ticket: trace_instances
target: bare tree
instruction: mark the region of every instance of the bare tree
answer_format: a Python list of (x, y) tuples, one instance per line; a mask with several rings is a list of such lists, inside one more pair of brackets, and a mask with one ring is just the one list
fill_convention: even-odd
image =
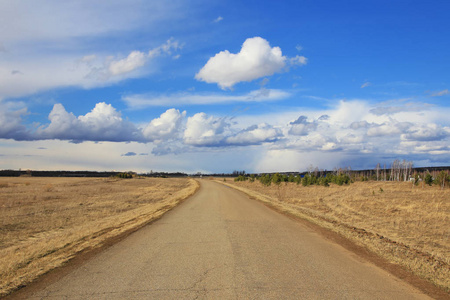
[(399, 181), (400, 179), (400, 170), (401, 168), (400, 161), (396, 159), (396, 160), (393, 161), (391, 169), (391, 173), (392, 181)]
[(380, 164), (379, 162), (376, 166), (375, 171), (376, 169), (376, 176), (378, 182), (379, 180), (380, 166)]

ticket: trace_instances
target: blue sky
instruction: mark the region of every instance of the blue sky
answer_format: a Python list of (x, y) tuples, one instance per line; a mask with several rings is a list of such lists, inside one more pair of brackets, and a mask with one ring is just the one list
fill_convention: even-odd
[(243, 169), (249, 172), (304, 171), (310, 166), (326, 169), (350, 166), (354, 169), (374, 168), (377, 163), (389, 165), (395, 159), (414, 161), (415, 166), (449, 165), (450, 159), (450, 22), (447, 15), (450, 5), (447, 1), (172, 1), (0, 1), (0, 169), (91, 170), (110, 170), (208, 172), (230, 172)]

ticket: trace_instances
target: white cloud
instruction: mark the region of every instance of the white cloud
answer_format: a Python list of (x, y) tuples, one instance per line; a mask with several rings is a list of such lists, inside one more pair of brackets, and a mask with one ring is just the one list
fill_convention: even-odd
[(435, 92), (432, 93), (431, 96), (436, 97), (447, 95), (449, 95), (450, 93), (450, 91), (448, 89), (444, 89), (446, 90), (443, 90)]
[[(173, 38), (170, 38), (163, 44), (153, 49), (149, 50), (148, 55), (149, 59), (155, 58), (159, 56), (166, 55), (170, 55), (175, 51), (182, 49), (183, 45), (178, 41)], [(179, 54), (174, 57), (179, 57)]]
[(303, 136), (308, 135), (309, 132), (314, 131), (317, 127), (317, 122), (308, 122), (306, 116), (301, 116), (295, 121), (290, 123), (289, 135), (290, 134), (294, 135)]
[(307, 59), (306, 57), (297, 55), (297, 56), (294, 57), (290, 59), (290, 64), (293, 65), (306, 65), (307, 63)]
[(371, 83), (370, 82), (366, 82), (362, 84), (361, 87), (361, 88), (365, 88), (371, 85)]
[(90, 71), (85, 78), (92, 79), (102, 82), (106, 82), (110, 81), (112, 82), (126, 78), (130, 76), (142, 75), (140, 74), (135, 74), (135, 71), (141, 69), (151, 60), (166, 55), (171, 55), (175, 51), (181, 49), (182, 45), (177, 41), (170, 37), (165, 43), (150, 50), (146, 53), (137, 50), (133, 51), (125, 58), (119, 58), (112, 56), (103, 57), (103, 63), (97, 55), (92, 55), (84, 56), (79, 62), (84, 64)]
[(223, 144), (224, 132), (231, 125), (223, 118), (216, 118), (212, 116), (209, 116), (204, 113), (198, 113), (193, 116), (188, 118), (185, 131), (184, 132), (184, 143), (189, 145), (202, 146), (218, 146)]
[[(161, 26), (161, 22), (174, 18), (182, 3), (168, 4), (160, 0), (146, 2), (131, 0), (126, 3), (119, 0), (104, 2), (82, 0), (73, 2), (47, 0), (39, 2), (24, 0), (25, 1), (0, 2), (0, 33), (1, 39), (0, 74), (0, 98), (20, 97), (55, 88), (76, 86), (86, 88), (106, 86), (131, 77), (141, 76), (154, 71), (155, 65), (149, 63), (153, 58), (169, 55), (182, 46), (176, 41), (172, 39), (148, 52), (132, 48), (127, 44), (111, 46), (111, 38), (116, 41), (135, 28), (145, 31), (154, 24)], [(148, 43), (142, 43), (133, 47), (148, 47)], [(117, 53), (111, 53), (111, 49), (116, 49)]]
[(65, 1), (45, 0), (38, 3), (31, 0), (21, 0), (23, 1), (0, 2), (0, 28), (4, 28), (1, 33), (2, 39), (5, 44), (23, 43), (29, 41), (44, 40), (49, 43), (56, 40), (66, 40), (74, 38), (110, 35), (122, 31), (126, 31), (146, 25), (157, 24), (164, 20), (169, 19), (181, 8), (182, 3), (173, 3), (169, 4), (165, 1), (150, 1), (130, 0), (125, 2), (120, 0), (100, 1), (81, 0), (69, 2)]
[(332, 123), (337, 123), (343, 126), (347, 126), (354, 122), (358, 122), (362, 120), (370, 120), (369, 112), (370, 108), (369, 104), (365, 101), (359, 100), (354, 100), (348, 101), (344, 100), (340, 100), (337, 105), (333, 110), (332, 108), (332, 113), (327, 113), (330, 117)]
[(340, 147), (334, 142), (327, 142), (322, 145), (321, 150), (326, 151), (333, 151), (340, 150)]
[(132, 71), (145, 65), (146, 61), (146, 57), (145, 54), (139, 51), (132, 51), (126, 58), (119, 60), (115, 61), (111, 61), (111, 62), (108, 69), (111, 74), (113, 76), (131, 72)]
[(227, 50), (219, 52), (215, 56), (210, 58), (206, 64), (195, 76), (195, 79), (209, 83), (217, 83), (221, 89), (231, 89), (236, 83), (244, 81), (248, 82), (261, 77), (273, 75), (274, 73), (279, 72), (285, 67), (287, 58), (283, 56), (280, 47), (271, 47), (268, 41), (260, 37), (248, 38), (243, 44), (239, 53), (235, 54), (231, 53)]
[(402, 112), (421, 112), (430, 109), (432, 106), (426, 103), (405, 103), (407, 104), (392, 106), (387, 106), (387, 105), (374, 108), (370, 110), (370, 113), (377, 115), (389, 115), (396, 114)]
[(380, 124), (371, 124), (370, 128), (368, 129), (367, 134), (370, 137), (376, 137), (391, 136), (393, 135), (398, 136), (402, 133), (407, 131), (411, 126), (412, 125), (411, 123), (403, 122), (398, 122), (394, 120), (389, 121), (391, 122), (387, 122)]
[(125, 141), (142, 141), (142, 137), (140, 131), (131, 123), (122, 119), (120, 112), (117, 112), (116, 109), (109, 104), (103, 103), (97, 103), (93, 110), (85, 115), (82, 115), (78, 117), (66, 111), (62, 104), (55, 104), (49, 116), (50, 123), (48, 126), (39, 128), (36, 133), (35, 139), (52, 139), (71, 140), (76, 142), (91, 141), (112, 141), (116, 142)]
[(229, 145), (257, 145), (266, 142), (273, 142), (280, 138), (282, 134), (281, 130), (274, 127), (263, 122), (262, 124), (251, 126), (248, 128), (239, 132), (236, 134), (227, 138), (225, 142)]
[[(270, 164), (259, 164), (260, 154), (267, 150), (272, 153), (297, 153), (302, 158), (307, 153), (340, 153), (336, 157), (349, 157), (345, 161), (353, 166), (357, 164), (368, 165), (367, 155), (371, 155), (371, 161), (381, 157), (385, 160), (390, 157), (420, 157), (424, 159), (431, 157), (437, 161), (442, 162), (449, 158), (450, 127), (433, 121), (448, 117), (448, 110), (437, 107), (428, 107), (421, 112), (413, 111), (394, 112), (388, 116), (371, 113), (373, 108), (367, 100), (339, 101), (336, 106), (321, 110), (301, 110), (263, 115), (242, 115), (231, 119), (198, 113), (186, 119), (186, 113), (173, 108), (169, 109), (158, 117), (139, 127), (127, 121), (122, 117), (121, 113), (109, 104), (99, 102), (93, 110), (84, 115), (76, 116), (68, 111), (60, 104), (56, 104), (49, 115), (50, 123), (33, 130), (24, 126), (22, 117), (28, 113), (24, 106), (8, 106), (0, 112), (0, 138), (22, 140), (56, 139), (79, 142), (87, 141), (102, 142), (106, 141), (150, 143), (150, 150), (123, 148), (118, 156), (131, 152), (170, 156), (177, 155), (185, 157), (189, 153), (225, 152), (234, 147), (246, 147), (256, 155), (252, 159), (253, 169), (258, 165), (269, 167)], [(133, 161), (138, 155), (130, 156), (126, 158)]]
[(360, 129), (361, 128), (366, 128), (370, 127), (370, 125), (367, 121), (363, 120), (364, 121), (359, 121), (351, 123), (349, 127), (350, 128), (356, 130)]
[(152, 120), (143, 130), (143, 134), (146, 140), (151, 141), (157, 141), (173, 139), (177, 138), (181, 129), (183, 119), (186, 115), (186, 111), (180, 112), (179, 110), (172, 108), (163, 113), (160, 117)]
[(224, 18), (220, 16), (216, 18), (216, 19), (212, 22), (217, 23), (223, 20)]
[(45, 128), (41, 129), (40, 134), (43, 138), (47, 138), (54, 139), (52, 138), (67, 139), (73, 139), (74, 135), (77, 135), (76, 131), (78, 130), (78, 119), (73, 114), (66, 111), (63, 105), (58, 103), (53, 106), (53, 108), (48, 117), (50, 124)]
[[(58, 87), (78, 86), (85, 88), (89, 88), (109, 85), (128, 78), (142, 76), (145, 74), (152, 72), (152, 59), (168, 55), (180, 47), (178, 43), (172, 39), (170, 39), (162, 45), (154, 48), (155, 52), (150, 55), (140, 51), (133, 51), (123, 58), (119, 56), (107, 56), (99, 54), (94, 54), (82, 55), (75, 57), (71, 53), (63, 54), (43, 54), (38, 58), (33, 56), (27, 57), (14, 56), (10, 59), (2, 62), (0, 59), (0, 98), (17, 97), (28, 95), (38, 92)], [(20, 73), (11, 73), (15, 70), (20, 70)]]
[(401, 133), (400, 129), (395, 126), (393, 126), (393, 124), (386, 123), (385, 123), (378, 125), (378, 124), (371, 126), (367, 132), (367, 135), (371, 137), (379, 137), (393, 135), (398, 135)]
[(289, 171), (306, 171), (311, 165), (330, 170), (336, 166), (340, 166), (341, 162), (345, 156), (343, 153), (337, 152), (328, 152), (325, 156), (323, 152), (317, 151), (309, 151), (303, 152), (293, 149), (270, 149), (266, 150), (264, 149), (255, 163), (255, 172), (280, 172), (280, 170)]
[(450, 127), (443, 127), (436, 124), (415, 124), (408, 129), (408, 132), (402, 135), (402, 138), (406, 140), (419, 141), (437, 141), (442, 140), (450, 136)]
[(364, 140), (364, 136), (362, 135), (358, 135), (354, 133), (348, 133), (343, 136), (339, 138), (340, 143), (347, 144), (359, 144), (363, 142)]
[(130, 108), (135, 109), (140, 109), (153, 106), (161, 106), (165, 107), (185, 105), (203, 105), (207, 104), (211, 105), (238, 102), (251, 102), (274, 101), (288, 98), (291, 94), (285, 91), (273, 89), (269, 89), (261, 88), (262, 89), (252, 91), (246, 94), (238, 95), (234, 95), (211, 93), (204, 94), (182, 93), (163, 95), (140, 94), (124, 96), (123, 99)]

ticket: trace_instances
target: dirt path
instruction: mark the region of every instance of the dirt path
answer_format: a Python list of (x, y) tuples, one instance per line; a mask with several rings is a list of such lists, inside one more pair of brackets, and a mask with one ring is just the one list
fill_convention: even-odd
[(232, 189), (214, 182), (204, 180), (198, 193), (162, 218), (95, 256), (86, 262), (47, 286), (34, 290), (33, 294), (21, 293), (16, 295), (29, 299), (241, 299), (424, 299), (429, 298), (417, 290), (338, 245), (326, 240), (307, 227), (278, 213)]

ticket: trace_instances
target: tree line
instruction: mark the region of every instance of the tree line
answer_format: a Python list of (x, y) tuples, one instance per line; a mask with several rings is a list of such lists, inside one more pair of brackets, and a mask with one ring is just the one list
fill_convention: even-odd
[(419, 183), (430, 185), (438, 185), (442, 188), (450, 185), (450, 167), (414, 168), (413, 161), (399, 160), (395, 160), (388, 166), (378, 163), (373, 170), (354, 170), (350, 167), (342, 168), (335, 168), (331, 171), (324, 170), (317, 167), (310, 166), (307, 172), (299, 173), (298, 172), (286, 173), (254, 174), (247, 174), (245, 171), (233, 172), (236, 181), (248, 181), (253, 182), (257, 180), (265, 185), (269, 185), (274, 184), (278, 185), (283, 182), (291, 182), (305, 186), (316, 185), (328, 186), (332, 183), (339, 185), (349, 184), (356, 181), (407, 181), (411, 182), (415, 185), (419, 185)]
[(300, 184), (303, 186), (317, 185), (328, 186), (332, 183), (339, 185), (350, 184), (352, 181), (350, 177), (346, 174), (341, 174), (335, 175), (331, 173), (326, 174), (326, 176), (317, 176), (313, 174), (297, 175), (289, 174), (291, 175), (276, 173), (274, 174), (266, 174), (258, 175), (252, 174), (248, 176), (240, 175), (233, 180), (238, 181), (247, 181), (253, 182), (256, 180), (269, 187), (272, 184), (279, 185), (284, 182), (286, 183), (289, 182)]

